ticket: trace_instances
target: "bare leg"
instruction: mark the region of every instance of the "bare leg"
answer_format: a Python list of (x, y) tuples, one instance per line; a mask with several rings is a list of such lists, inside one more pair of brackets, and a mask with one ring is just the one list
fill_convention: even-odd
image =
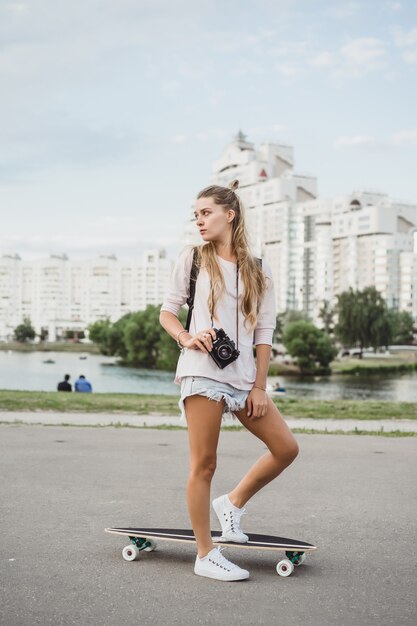
[(211, 481), (216, 468), (217, 449), (224, 401), (218, 402), (199, 395), (195, 395), (185, 398), (185, 410), (188, 428), (190, 452), (190, 470), (187, 488), (187, 500), (189, 513), (192, 526), (196, 539), (198, 550), (198, 557), (203, 558), (214, 546), (211, 538), (210, 525), (210, 493)]
[(269, 397), (267, 413), (263, 417), (256, 419), (248, 419), (247, 414), (247, 407), (235, 413), (238, 418), (245, 427), (267, 445), (269, 451), (256, 462), (238, 484), (228, 495), (231, 503), (240, 508), (257, 492), (281, 473), (287, 467), (291, 464), (298, 454), (298, 445), (280, 412)]

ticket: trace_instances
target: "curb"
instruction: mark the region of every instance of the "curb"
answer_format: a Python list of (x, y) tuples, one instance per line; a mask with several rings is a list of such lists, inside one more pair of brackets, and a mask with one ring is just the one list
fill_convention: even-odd
[[(41, 412), (17, 412), (5, 411), (0, 413), (0, 424), (64, 425), (73, 426), (121, 426), (144, 427), (150, 428), (163, 426), (185, 428), (179, 421), (179, 416), (153, 415), (113, 414), (89, 413), (63, 413)], [(384, 420), (322, 419), (285, 417), (286, 421), (290, 429), (299, 429), (311, 431), (330, 432), (355, 432), (384, 433), (397, 432), (413, 434), (417, 432), (417, 420), (388, 419)], [(236, 426), (240, 425), (237, 419), (226, 418), (221, 426)]]

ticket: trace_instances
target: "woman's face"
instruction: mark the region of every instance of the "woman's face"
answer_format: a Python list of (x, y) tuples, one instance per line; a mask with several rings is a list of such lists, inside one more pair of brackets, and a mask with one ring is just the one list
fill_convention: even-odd
[(201, 198), (196, 201), (195, 210), (194, 214), (196, 218), (196, 225), (204, 241), (215, 241), (224, 242), (229, 239), (234, 214), (233, 210), (225, 211), (223, 206), (215, 203), (213, 198)]

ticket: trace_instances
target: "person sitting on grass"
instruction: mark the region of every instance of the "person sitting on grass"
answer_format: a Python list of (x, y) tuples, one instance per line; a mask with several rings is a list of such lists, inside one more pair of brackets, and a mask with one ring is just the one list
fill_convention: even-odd
[(69, 382), (70, 376), (69, 374), (66, 374), (63, 381), (59, 382), (57, 386), (57, 391), (68, 392), (72, 392), (72, 386)]
[(76, 392), (80, 392), (89, 393), (93, 392), (91, 383), (86, 379), (84, 375), (80, 375), (76, 382), (75, 383), (74, 387)]

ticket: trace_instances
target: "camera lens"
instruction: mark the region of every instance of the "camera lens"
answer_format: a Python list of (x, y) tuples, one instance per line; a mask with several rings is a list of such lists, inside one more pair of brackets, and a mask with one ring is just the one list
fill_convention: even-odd
[(224, 344), (218, 347), (218, 356), (223, 360), (229, 359), (232, 353), (232, 352), (231, 348), (227, 345)]

